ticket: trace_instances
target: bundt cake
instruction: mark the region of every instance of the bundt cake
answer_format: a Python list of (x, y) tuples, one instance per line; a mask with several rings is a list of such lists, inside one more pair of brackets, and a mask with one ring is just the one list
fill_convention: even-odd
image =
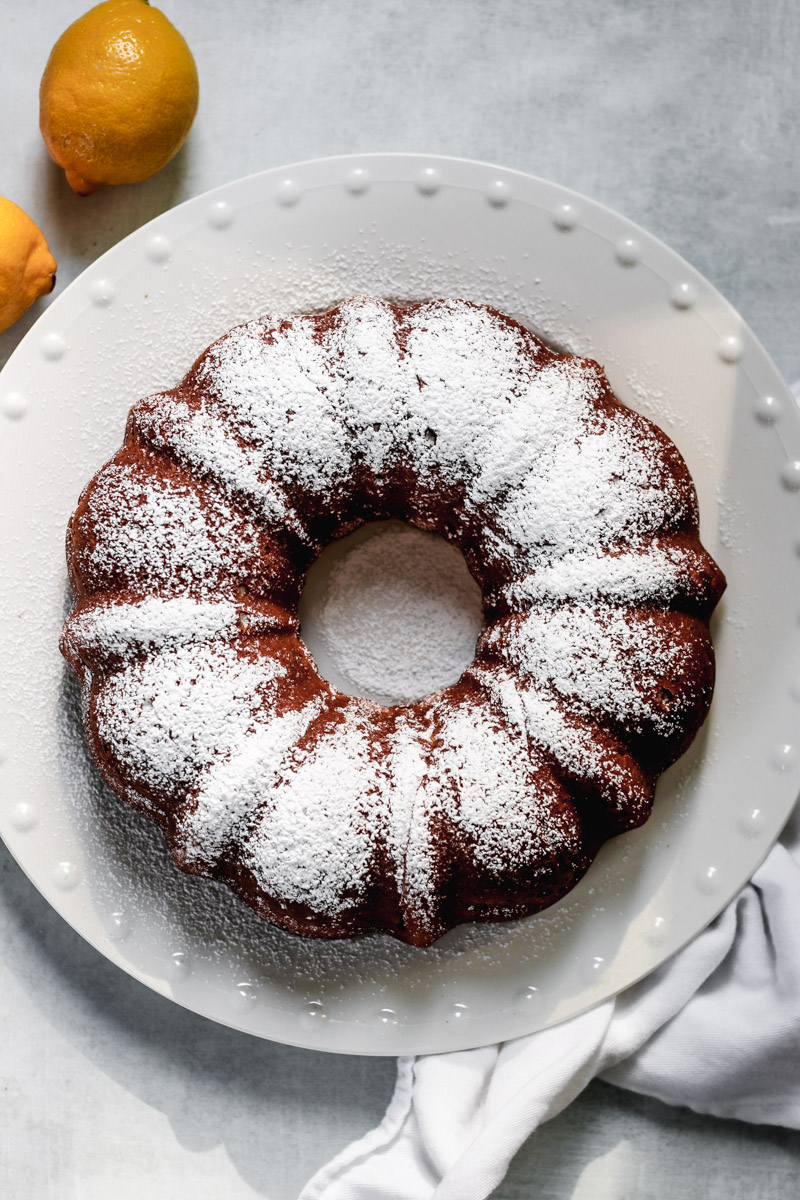
[[(679, 451), (661, 430), (616, 399), (596, 362), (553, 351), (512, 318), (459, 299), (400, 305), (359, 296), (321, 314), (258, 319), (231, 330), (204, 352), (177, 388), (139, 401), (130, 413), (123, 447), (85, 488), (68, 528), (67, 557), (76, 604), (63, 633), (62, 650), (82, 679), (86, 735), (99, 770), (116, 793), (161, 825), (180, 869), (223, 881), (261, 916), (292, 933), (331, 938), (378, 930), (425, 947), (458, 923), (516, 918), (551, 905), (575, 885), (604, 841), (647, 820), (657, 776), (685, 750), (704, 719), (713, 693), (714, 660), (707, 620), (725, 585), (721, 572), (699, 543), (696, 491)], [(322, 678), (298, 634), (297, 607), (307, 569), (325, 544), (367, 522), (391, 517), (439, 534), (460, 548), (483, 594), (485, 621), (472, 664), (454, 685), (407, 705), (388, 707), (338, 692)]]

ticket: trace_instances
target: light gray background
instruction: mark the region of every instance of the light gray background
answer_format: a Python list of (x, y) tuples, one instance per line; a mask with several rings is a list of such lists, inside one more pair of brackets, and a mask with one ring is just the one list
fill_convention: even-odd
[[(85, 6), (82, 0), (3, 1), (0, 85), (0, 189), (42, 225), (59, 265), (59, 289), (129, 231), (179, 201), (254, 170), (316, 156), (372, 150), (426, 151), (480, 158), (539, 174), (603, 200), (668, 242), (708, 276), (742, 313), (790, 380), (800, 376), (800, 135), (800, 7), (792, 0), (560, 0), (165, 0), (162, 6), (193, 48), (201, 78), (201, 107), (188, 144), (153, 180), (78, 200), (45, 155), (37, 127), (39, 78), (52, 43)], [(256, 1041), (186, 1012), (131, 980), (86, 945), (51, 911), (0, 846), (0, 1194), (14, 1200), (178, 1200), (292, 1199), (311, 1172), (379, 1119), (393, 1087), (393, 1061), (326, 1056)], [(598, 1083), (524, 1147), (494, 1200), (572, 1200), (781, 1198), (796, 1193), (800, 1139), (795, 1133), (703, 1118)], [(36, 309), (0, 338), (0, 365), (35, 318)]]

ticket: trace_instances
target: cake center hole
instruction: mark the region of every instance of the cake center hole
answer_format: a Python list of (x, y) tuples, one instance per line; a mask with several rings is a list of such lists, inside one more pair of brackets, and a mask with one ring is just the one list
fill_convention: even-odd
[(439, 536), (418, 530), (397, 520), (371, 523), (326, 547), (309, 572), (299, 608), (302, 638), (323, 676), (340, 691), (390, 705), (410, 703), (455, 682), (474, 657), (477, 638), (483, 622), (481, 595), (460, 551)]

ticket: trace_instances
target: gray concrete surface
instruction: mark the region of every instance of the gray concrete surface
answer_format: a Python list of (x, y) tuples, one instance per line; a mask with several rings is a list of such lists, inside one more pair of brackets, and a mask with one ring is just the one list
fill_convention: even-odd
[[(259, 169), (314, 156), (370, 150), (416, 150), (481, 158), (552, 178), (609, 204), (663, 238), (708, 276), (746, 317), (788, 378), (800, 377), (800, 136), (800, 7), (788, 0), (615, 0), (492, 0), (165, 0), (161, 6), (191, 43), (201, 76), (201, 108), (188, 145), (160, 175), (142, 184), (76, 199), (46, 156), (37, 129), (37, 88), (50, 46), (86, 5), (80, 0), (33, 0), (25, 5), (4, 3), (0, 105), (0, 189), (41, 223), (59, 263), (59, 289), (119, 238), (164, 209), (212, 186)], [(394, 1082), (392, 1061), (331, 1057), (258, 1042), (206, 1022), (146, 990), (103, 960), (60, 920), (0, 847), (0, 1021), (5, 1034), (0, 1061), (0, 1192), (12, 1200), (174, 1200), (291, 1199), (311, 1171), (379, 1119)], [(597, 1084), (524, 1147), (494, 1200), (757, 1197), (767, 1200), (794, 1194), (800, 1162), (798, 1134), (706, 1119)], [(0, 338), (1, 364), (35, 317), (35, 311)]]

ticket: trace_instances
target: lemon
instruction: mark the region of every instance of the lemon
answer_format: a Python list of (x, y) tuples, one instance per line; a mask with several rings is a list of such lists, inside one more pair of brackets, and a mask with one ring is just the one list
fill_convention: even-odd
[(15, 203), (0, 196), (0, 332), (5, 331), (19, 319), (36, 299), (52, 290), (55, 285), (56, 263), (38, 226)]
[(65, 171), (68, 183), (80, 195), (89, 195), (102, 185), (138, 182), (156, 174), (177, 152), (187, 137), (198, 106), (198, 80), (195, 62), (186, 41), (163, 14), (143, 0), (107, 0), (85, 13), (66, 29), (51, 51), (40, 86), (40, 127), (49, 155)]

